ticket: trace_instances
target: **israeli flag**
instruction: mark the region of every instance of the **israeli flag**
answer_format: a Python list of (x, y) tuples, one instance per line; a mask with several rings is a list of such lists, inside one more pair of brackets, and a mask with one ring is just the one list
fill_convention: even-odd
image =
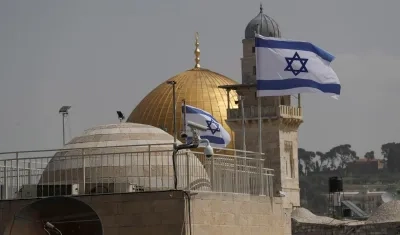
[[(230, 142), (231, 138), (229, 134), (217, 120), (209, 113), (201, 109), (188, 105), (182, 105), (182, 113), (185, 114), (186, 109), (186, 121), (190, 121), (204, 126), (208, 128), (207, 132), (198, 130), (199, 135), (203, 139), (208, 139), (212, 147), (216, 147), (223, 148), (227, 146)], [(186, 133), (188, 137), (188, 141), (191, 141), (192, 133), (189, 127), (186, 126)]]
[(341, 87), (338, 77), (330, 66), (335, 57), (322, 49), (308, 42), (297, 41), (266, 37), (257, 34), (255, 39), (256, 55), (257, 96), (277, 96), (292, 95), (302, 93), (326, 93), (337, 97), (340, 95)]

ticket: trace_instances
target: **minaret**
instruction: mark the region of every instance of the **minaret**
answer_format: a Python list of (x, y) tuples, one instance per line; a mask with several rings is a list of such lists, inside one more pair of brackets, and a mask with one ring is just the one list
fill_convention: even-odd
[[(292, 106), (290, 96), (282, 97), (261, 97), (262, 115), (262, 149), (265, 154), (265, 167), (274, 169), (274, 197), (280, 197), (280, 191), (287, 195), (282, 198), (284, 208), (291, 212), (292, 207), (300, 206), (298, 159), (297, 153), (298, 151), (298, 129), (302, 121), (302, 113), (301, 108)], [(242, 72), (242, 84), (235, 87), (231, 86), (226, 90), (237, 90), (238, 95), (244, 96), (244, 107), (246, 115), (246, 148), (250, 151), (259, 152), (258, 135), (259, 137), (257, 100), (256, 93), (256, 71), (255, 42), (254, 38), (256, 29), (262, 36), (276, 37), (280, 37), (280, 33), (278, 25), (273, 19), (263, 13), (263, 8), (260, 4), (260, 11), (258, 15), (250, 21), (245, 30), (245, 37), (242, 41), (243, 47), (243, 56), (241, 60)], [(243, 142), (242, 138), (241, 107), (237, 109), (232, 109), (228, 110), (228, 123), (235, 132), (235, 144), (237, 148), (241, 148)]]

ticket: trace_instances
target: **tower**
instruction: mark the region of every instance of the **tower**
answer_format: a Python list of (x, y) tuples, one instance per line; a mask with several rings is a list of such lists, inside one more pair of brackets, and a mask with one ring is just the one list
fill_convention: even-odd
[[(280, 97), (261, 97), (262, 123), (262, 152), (264, 153), (265, 167), (274, 169), (274, 192), (276, 197), (282, 196), (282, 191), (285, 195), (282, 199), (284, 208), (288, 209), (289, 219), (292, 207), (300, 206), (299, 180), (298, 163), (298, 129), (302, 121), (302, 111), (300, 105), (300, 101), (298, 106), (292, 106), (290, 96), (284, 96)], [(281, 35), (278, 24), (270, 17), (263, 13), (263, 9), (261, 4), (259, 14), (249, 22), (245, 30), (245, 37), (242, 41), (243, 49), (243, 57), (241, 58), (242, 76), (242, 84), (236, 85), (219, 86), (227, 90), (228, 96), (230, 92), (235, 91), (239, 95), (244, 97), (245, 128), (242, 127), (242, 116), (240, 102), (238, 109), (228, 109), (227, 121), (235, 133), (236, 148), (243, 148), (243, 129), (246, 131), (246, 138), (245, 142), (246, 150), (250, 151), (259, 152), (259, 148), (258, 99), (256, 93), (256, 78), (255, 35), (256, 31), (263, 36), (272, 37), (280, 37)]]

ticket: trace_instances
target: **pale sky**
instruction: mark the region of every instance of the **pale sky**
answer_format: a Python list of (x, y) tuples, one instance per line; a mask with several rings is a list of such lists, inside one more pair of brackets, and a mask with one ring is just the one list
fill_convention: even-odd
[[(71, 105), (70, 116), (66, 125), (68, 139), (93, 126), (118, 122), (115, 111), (120, 109), (127, 116), (148, 92), (170, 77), (194, 66), (194, 34), (197, 30), (200, 35), (201, 65), (236, 80), (241, 81), (240, 61), (246, 24), (259, 13), (260, 0), (172, 0), (166, 1), (142, 0), (1, 0), (0, 5), (0, 152), (17, 150), (62, 148), (62, 120), (57, 110), (63, 105)], [(400, 78), (397, 74), (400, 67), (400, 34), (398, 25), (400, 4), (399, 0), (334, 0), (263, 0), (264, 12), (278, 21), (284, 38), (310, 41), (329, 51), (337, 57), (332, 64), (342, 83), (342, 94), (339, 100), (317, 94), (303, 94), (304, 123), (301, 127), (299, 140), (300, 146), (309, 150), (327, 151), (338, 144), (350, 143), (361, 157), (368, 150), (380, 151), (381, 144), (391, 141), (400, 142), (400, 117), (399, 98)]]

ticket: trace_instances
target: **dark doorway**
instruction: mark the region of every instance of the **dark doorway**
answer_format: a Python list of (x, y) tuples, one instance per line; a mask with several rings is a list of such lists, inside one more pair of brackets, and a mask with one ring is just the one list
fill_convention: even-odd
[[(96, 212), (87, 204), (77, 199), (69, 197), (49, 197), (51, 198), (42, 199), (31, 204), (23, 208), (15, 217), (5, 234), (15, 235), (19, 234), (30, 235), (60, 234), (57, 230), (61, 231), (62, 235), (103, 235), (102, 226), (101, 222)], [(47, 221), (50, 225), (46, 226)]]

